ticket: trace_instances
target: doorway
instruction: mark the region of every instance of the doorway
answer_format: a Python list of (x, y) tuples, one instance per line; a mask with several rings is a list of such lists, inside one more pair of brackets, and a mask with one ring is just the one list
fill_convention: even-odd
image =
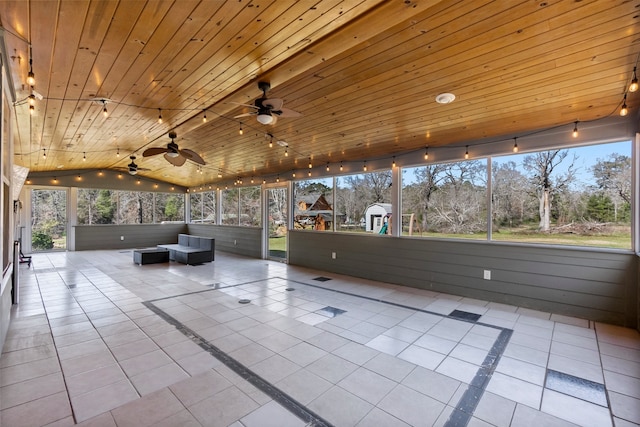
[(31, 192), (31, 225), (30, 229), (31, 241), (31, 251), (38, 252), (56, 250), (67, 250), (67, 190), (33, 189)]
[(266, 195), (265, 200), (267, 205), (265, 210), (267, 214), (266, 217), (265, 237), (267, 244), (267, 258), (284, 262), (287, 262), (287, 242), (288, 220), (288, 191), (286, 186), (281, 186), (266, 189)]

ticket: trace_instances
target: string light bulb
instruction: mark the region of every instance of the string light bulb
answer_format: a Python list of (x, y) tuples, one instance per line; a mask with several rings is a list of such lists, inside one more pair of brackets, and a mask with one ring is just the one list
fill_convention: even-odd
[(308, 177), (311, 177), (312, 174), (310, 169), (308, 172)]
[(578, 122), (577, 120), (574, 124), (574, 129), (572, 133), (573, 138), (577, 138), (578, 136), (578, 131), (577, 124), (578, 126)]
[(47, 155), (46, 152), (46, 148), (43, 148), (43, 159), (46, 159)]
[(331, 171), (330, 170), (330, 166), (329, 162), (327, 162), (326, 169), (327, 172)]
[(30, 115), (33, 115), (35, 112), (35, 107), (34, 105), (30, 105), (29, 107)]
[(392, 164), (392, 168), (395, 169), (396, 167), (396, 165), (395, 156), (393, 156)]
[(273, 136), (271, 136), (269, 142), (269, 148), (272, 148), (273, 146)]
[(636, 67), (634, 67), (633, 73), (633, 77), (630, 85), (628, 90), (631, 92), (633, 92), (637, 91), (639, 87), (638, 82), (638, 80), (636, 74)]
[(628, 109), (626, 103), (626, 96), (627, 98), (626, 92), (623, 99), (623, 103), (620, 112), (620, 116), (626, 116), (628, 113)]
[(289, 148), (285, 147), (285, 151), (284, 153), (285, 157), (288, 157), (288, 149)]
[(240, 134), (238, 135), (243, 135), (244, 132), (243, 129), (242, 123), (240, 123), (240, 127), (238, 133)]
[(295, 178), (296, 176), (296, 174), (294, 170), (292, 173), (292, 177)]
[(162, 124), (163, 122), (162, 112), (161, 109), (157, 109), (159, 110), (158, 123), (158, 124)]
[(203, 110), (203, 115), (202, 122), (205, 123), (207, 122), (207, 119), (206, 110)]
[(36, 97), (35, 96), (33, 93), (31, 93), (28, 98), (28, 102), (30, 106), (35, 106)]
[(119, 148), (118, 146), (117, 149), (116, 156), (119, 157), (120, 157), (120, 153)]
[(309, 160), (308, 167), (310, 170), (313, 166), (312, 165), (312, 161), (310, 157)]
[(32, 64), (33, 60), (32, 48), (30, 45), (30, 49), (29, 66), (30, 68), (28, 74), (27, 80), (27, 84), (32, 87), (35, 86), (35, 76), (33, 70)]
[(514, 137), (514, 141), (513, 152), (516, 153), (520, 150), (519, 149), (517, 143), (517, 137)]
[(280, 181), (280, 179), (279, 174), (276, 179), (276, 182), (279, 183)]
[(86, 158), (86, 152), (83, 152), (83, 160), (85, 163), (87, 159)]
[(365, 171), (366, 173), (367, 169), (366, 159), (363, 163), (363, 171)]
[(425, 149), (424, 160), (428, 160), (429, 158), (428, 147), (427, 145)]
[(107, 103), (104, 99), (103, 102), (103, 117), (106, 118), (108, 117), (108, 113), (107, 106), (106, 108)]
[(464, 157), (465, 159), (469, 159), (468, 145), (467, 144), (465, 153)]
[(340, 162), (340, 167), (339, 168), (342, 173), (343, 170), (343, 164), (344, 163)]

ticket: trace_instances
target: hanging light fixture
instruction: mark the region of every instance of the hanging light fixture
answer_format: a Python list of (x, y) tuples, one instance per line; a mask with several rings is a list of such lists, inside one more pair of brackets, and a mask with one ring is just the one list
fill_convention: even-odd
[(159, 108), (158, 124), (162, 124), (163, 123), (163, 119), (161, 109)]
[(310, 156), (309, 159), (308, 167), (310, 170), (313, 166), (312, 165), (312, 161)]
[(330, 170), (330, 166), (329, 162), (327, 162), (326, 169), (327, 172), (331, 171)]
[(46, 148), (43, 148), (43, 157), (45, 160), (47, 156), (46, 152)]
[(429, 158), (428, 147), (427, 145), (425, 149), (424, 160), (428, 160)]
[(517, 137), (514, 137), (514, 141), (513, 152), (516, 153), (519, 151), (517, 143)]
[(116, 156), (119, 157), (120, 157), (120, 153), (119, 148), (118, 146), (117, 149)]
[(628, 90), (630, 91), (628, 92), (633, 92), (637, 91), (639, 87), (638, 82), (638, 80), (636, 74), (636, 67), (634, 67), (633, 73), (633, 77), (630, 85)]
[(85, 163), (87, 159), (86, 158), (86, 152), (83, 152), (83, 160)]
[(309, 170), (308, 173), (308, 177), (311, 177), (311, 170)]
[(339, 166), (340, 171), (343, 171), (343, 164), (341, 160), (340, 164), (340, 168)]
[(285, 157), (288, 157), (288, 149), (289, 148), (285, 147), (285, 151), (284, 153)]
[(29, 65), (29, 70), (27, 80), (27, 84), (32, 87), (35, 86), (35, 77), (32, 66), (33, 59), (31, 58), (33, 57), (32, 50), (32, 46), (30, 46)]
[(467, 144), (465, 153), (464, 157), (465, 159), (469, 159), (468, 145)]
[(295, 178), (296, 176), (296, 174), (294, 170), (292, 173), (292, 178)]
[(107, 104), (106, 100), (103, 100), (103, 117), (106, 118), (108, 117), (108, 111), (106, 106)]
[(392, 168), (395, 169), (396, 167), (395, 156), (393, 156), (392, 164)]
[(578, 126), (578, 122), (577, 120), (574, 124), (574, 129), (572, 133), (572, 136), (575, 138), (579, 137), (578, 136), (578, 131), (577, 124)]
[(366, 173), (367, 169), (366, 159), (363, 163), (363, 171), (365, 171)]
[(207, 121), (206, 109), (204, 110), (203, 111), (203, 115), (202, 122), (204, 123), (208, 122)]
[(239, 135), (243, 135), (244, 132), (243, 129), (242, 123), (240, 123), (240, 127), (238, 133), (239, 131)]
[(626, 103), (626, 99), (627, 95), (626, 92), (623, 99), (623, 103), (620, 112), (620, 116), (626, 116), (628, 113), (628, 109)]

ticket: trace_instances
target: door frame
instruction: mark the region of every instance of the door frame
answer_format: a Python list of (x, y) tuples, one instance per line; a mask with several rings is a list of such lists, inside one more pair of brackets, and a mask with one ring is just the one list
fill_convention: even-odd
[(286, 206), (287, 212), (285, 226), (287, 230), (287, 235), (291, 228), (292, 221), (291, 214), (292, 203), (291, 202), (291, 193), (292, 183), (289, 181), (286, 182), (263, 184), (262, 211), (263, 215), (262, 222), (264, 224), (263, 228), (262, 245), (262, 258), (265, 259), (288, 263), (289, 257), (289, 241), (288, 236), (285, 237), (285, 258), (278, 258), (270, 256), (269, 245), (269, 191), (275, 189), (285, 189), (286, 195)]

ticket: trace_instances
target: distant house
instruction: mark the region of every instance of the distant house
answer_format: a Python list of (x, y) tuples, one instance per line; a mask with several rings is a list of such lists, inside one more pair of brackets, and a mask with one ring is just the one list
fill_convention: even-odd
[(331, 206), (322, 194), (311, 194), (296, 196), (296, 202), (294, 216), (296, 225), (302, 228), (311, 228), (319, 230), (331, 229), (333, 218), (333, 210)]
[(392, 205), (389, 203), (375, 203), (368, 206), (365, 211), (365, 230), (375, 233), (379, 233), (383, 227), (386, 221), (388, 220), (392, 213)]

